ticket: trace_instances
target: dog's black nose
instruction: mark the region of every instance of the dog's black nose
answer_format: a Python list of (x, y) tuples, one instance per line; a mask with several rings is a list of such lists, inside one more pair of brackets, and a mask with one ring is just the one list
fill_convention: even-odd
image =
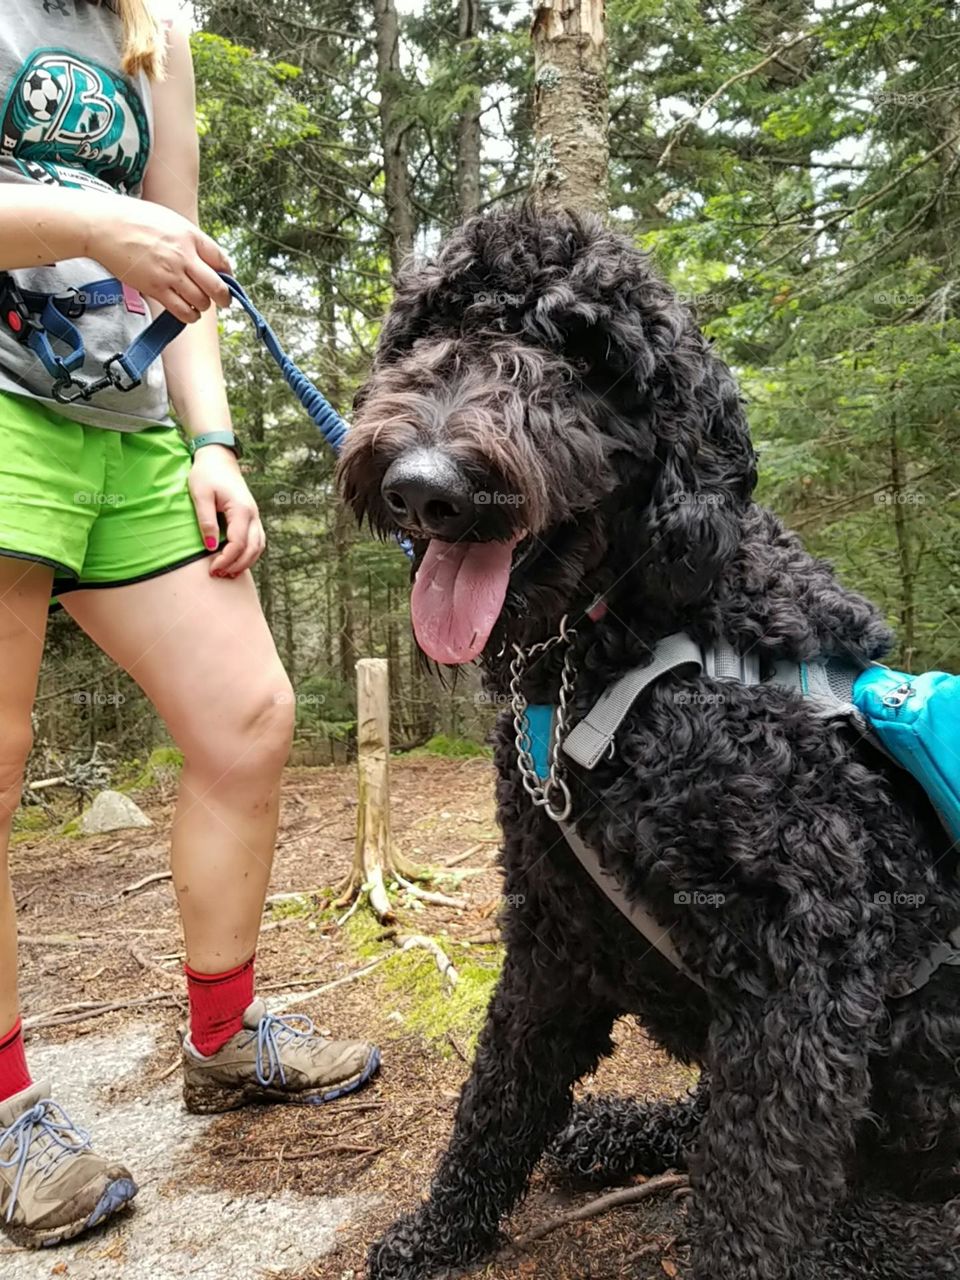
[(471, 485), (455, 461), (439, 449), (417, 449), (396, 459), (385, 473), (381, 486), (383, 500), (395, 520), (403, 528), (415, 528), (441, 540), (451, 541), (463, 536), (475, 524), (476, 514)]

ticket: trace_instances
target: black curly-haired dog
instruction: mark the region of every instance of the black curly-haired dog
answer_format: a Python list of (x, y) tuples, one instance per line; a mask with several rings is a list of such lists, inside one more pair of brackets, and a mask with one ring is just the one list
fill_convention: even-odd
[[(504, 842), (506, 960), (450, 1140), (423, 1206), (399, 1220), (369, 1254), (374, 1280), (416, 1280), (487, 1255), (547, 1145), (566, 1169), (604, 1179), (690, 1163), (692, 1268), (696, 1280), (911, 1280), (960, 1276), (960, 1067), (960, 970), (945, 965), (915, 994), (894, 1000), (889, 993), (960, 919), (956, 857), (921, 792), (841, 722), (827, 723), (790, 690), (669, 674), (642, 695), (617, 735), (615, 755), (590, 773), (569, 766), (574, 822), (630, 894), (643, 897), (705, 987), (696, 986), (645, 941), (588, 878), (552, 821), (521, 785), (510, 709), (498, 727), (498, 795)], [(842, 585), (770, 512), (754, 504), (755, 459), (736, 385), (680, 301), (632, 245), (587, 219), (524, 209), (472, 219), (399, 281), (340, 466), (342, 494), (381, 533), (409, 535), (417, 552), (411, 614), (420, 648), (444, 665), (479, 660), (491, 689), (506, 696), (513, 653), (555, 636), (565, 614), (572, 625), (573, 721), (584, 715), (614, 678), (647, 660), (657, 639), (684, 628), (704, 644), (721, 637), (764, 660), (885, 654), (891, 636), (874, 606)], [(698, 1094), (673, 1106), (602, 1099), (571, 1110), (571, 1085), (610, 1052), (613, 1020), (630, 1011), (667, 1052), (705, 1072)], [(565, 643), (528, 659), (522, 690), (531, 702), (556, 703)]]

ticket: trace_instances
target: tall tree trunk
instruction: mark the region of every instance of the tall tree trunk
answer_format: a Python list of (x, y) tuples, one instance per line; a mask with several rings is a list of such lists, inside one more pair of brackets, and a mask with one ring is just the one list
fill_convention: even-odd
[(458, 34), (464, 66), (469, 68), (471, 99), (461, 113), (458, 129), (458, 159), (457, 180), (459, 212), (464, 219), (478, 212), (480, 202), (481, 131), (480, 118), (479, 49), (481, 15), (480, 0), (459, 0), (459, 21)]
[(608, 205), (608, 94), (606, 74), (607, 56), (603, 0), (548, 0), (535, 6), (532, 35), (535, 57), (534, 107), (536, 139), (534, 187), (545, 205), (606, 214)]
[(394, 0), (374, 0), (374, 14), (377, 53), (379, 105), (384, 163), (386, 216), (388, 230), (390, 262), (394, 275), (413, 248), (415, 228), (401, 114), (403, 83), (399, 52), (399, 22)]

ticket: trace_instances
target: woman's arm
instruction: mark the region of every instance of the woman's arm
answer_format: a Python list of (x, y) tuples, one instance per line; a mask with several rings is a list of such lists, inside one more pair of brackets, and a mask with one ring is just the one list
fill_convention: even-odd
[[(144, 184), (144, 196), (195, 224), (198, 220), (199, 147), (196, 126), (195, 82), (187, 28), (177, 23), (169, 28), (166, 78), (154, 86), (155, 138)], [(221, 362), (216, 309), (209, 304), (208, 292), (196, 287), (182, 296), (197, 310), (193, 322), (164, 352), (163, 360), (170, 395), (180, 420), (191, 437), (231, 428), (231, 419)], [(224, 513), (227, 523), (227, 545), (211, 562), (212, 574), (234, 577), (253, 565), (263, 551), (265, 539), (259, 513), (231, 450), (213, 444), (197, 451), (189, 484), (202, 531), (208, 546), (218, 541), (217, 512)]]
[(197, 302), (229, 301), (229, 294), (215, 271), (230, 269), (227, 257), (211, 238), (202, 233), (194, 223), (166, 206), (107, 192), (94, 192), (52, 187), (36, 182), (0, 184), (0, 271), (53, 264), (77, 257), (92, 257), (120, 279), (187, 322), (197, 319)]

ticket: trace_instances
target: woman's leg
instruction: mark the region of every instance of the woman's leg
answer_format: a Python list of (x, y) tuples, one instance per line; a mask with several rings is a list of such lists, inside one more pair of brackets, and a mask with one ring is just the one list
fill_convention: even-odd
[(252, 963), (275, 846), (281, 776), (292, 738), (294, 698), (248, 573), (234, 580), (212, 578), (207, 561), (198, 561), (144, 583), (109, 589), (79, 591), (66, 597), (66, 607), (91, 637), (136, 679), (162, 715), (185, 758), (173, 835), (172, 865), (186, 941), (192, 1032), (185, 1053), (185, 1099), (191, 1111), (220, 1111), (253, 1100), (331, 1100), (362, 1085), (379, 1066), (378, 1050), (365, 1042), (330, 1042), (277, 1023), (253, 999)]
[[(8, 850), (12, 818), (20, 799), (24, 769), (31, 745), (31, 714), (42, 653), (53, 570), (27, 561), (0, 556), (0, 1230), (18, 1245), (33, 1247), (54, 1245), (104, 1221), (134, 1198), (138, 1189), (126, 1167), (103, 1159), (88, 1147), (68, 1116), (48, 1098), (44, 1083), (31, 1086), (18, 1024), (16, 921), (8, 869)], [(73, 1151), (54, 1165), (48, 1163), (50, 1150), (49, 1125)]]
[[(32, 745), (31, 714), (42, 655), (53, 570), (40, 565), (12, 558), (0, 558), (0, 753), (0, 1043), (7, 1039), (18, 1021), (16, 918), (8, 867), (8, 854), (12, 817), (19, 804), (25, 765)], [(13, 1089), (5, 1090), (0, 1074), (0, 1101)]]
[(65, 607), (94, 641), (137, 681), (160, 713), (185, 757), (172, 840), (172, 870), (183, 922), (189, 968), (203, 974), (220, 974), (248, 961), (255, 950), (276, 840), (281, 772), (289, 751), (294, 710), (292, 689), (278, 656), (249, 574), (232, 581), (211, 578), (207, 561), (199, 561), (149, 581), (124, 587), (73, 592), (64, 598)]

